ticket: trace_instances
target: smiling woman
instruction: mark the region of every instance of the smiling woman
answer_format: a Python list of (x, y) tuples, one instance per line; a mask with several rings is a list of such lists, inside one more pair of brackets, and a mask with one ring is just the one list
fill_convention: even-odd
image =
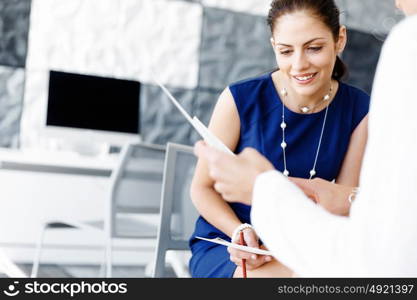
[[(285, 104), (291, 109), (303, 112), (310, 112), (318, 111), (329, 103), (322, 101), (317, 103), (320, 98), (337, 85), (337, 81), (343, 78), (346, 72), (346, 67), (338, 56), (344, 49), (346, 44), (346, 27), (339, 24), (339, 12), (333, 5), (329, 5), (331, 1), (316, 1), (314, 5), (311, 1), (295, 1), (275, 1), (276, 4), (272, 6), (268, 18), (268, 23), (272, 32), (271, 43), (275, 53), (280, 72), (273, 74), (274, 81), (279, 90), (286, 89), (292, 96), (291, 101)], [(292, 13), (287, 13), (292, 10)]]
[[(369, 105), (369, 96), (357, 89), (341, 82), (346, 70), (338, 55), (344, 49), (346, 42), (346, 28), (339, 23), (339, 11), (333, 0), (273, 0), (267, 20), (271, 30), (271, 42), (278, 66), (277, 71), (231, 84), (220, 96), (209, 125), (210, 130), (222, 140), (224, 144), (237, 153), (248, 147), (255, 148), (286, 176), (297, 177), (303, 180), (318, 178), (354, 187), (358, 185), (362, 159), (367, 137), (367, 116)], [(289, 277), (293, 272), (271, 257), (246, 253), (235, 249), (209, 243), (195, 238), (197, 236), (210, 238), (219, 237), (238, 243), (239, 231), (243, 231), (245, 241), (248, 246), (265, 248), (250, 225), (250, 206), (239, 203), (227, 203), (228, 194), (218, 194), (221, 187), (215, 185), (209, 174), (206, 161), (199, 160), (191, 188), (192, 200), (201, 216), (197, 221), (194, 234), (189, 243), (193, 254), (190, 264), (191, 274), (195, 277), (242, 277), (242, 260), (246, 259), (247, 277)], [(348, 198), (334, 205), (341, 214), (348, 214), (349, 207)]]

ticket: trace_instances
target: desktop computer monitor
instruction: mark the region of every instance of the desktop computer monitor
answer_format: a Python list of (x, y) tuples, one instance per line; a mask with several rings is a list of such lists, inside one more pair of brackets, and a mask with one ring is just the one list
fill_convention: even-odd
[(47, 136), (57, 138), (66, 142), (91, 147), (95, 144), (106, 144), (110, 146), (120, 146), (127, 142), (140, 141), (139, 128), (139, 110), (140, 82), (136, 81), (77, 74), (57, 71), (49, 71), (49, 86), (46, 115), (46, 124), (45, 131)]

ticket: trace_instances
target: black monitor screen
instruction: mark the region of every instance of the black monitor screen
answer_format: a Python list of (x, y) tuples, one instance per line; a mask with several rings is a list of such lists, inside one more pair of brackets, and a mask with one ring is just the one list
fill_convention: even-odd
[(76, 74), (54, 71), (50, 71), (49, 88), (47, 111), (47, 119), (46, 124), (50, 126), (70, 127), (77, 128), (128, 133), (139, 134), (139, 105), (140, 83), (136, 81), (124, 80), (85, 75)]

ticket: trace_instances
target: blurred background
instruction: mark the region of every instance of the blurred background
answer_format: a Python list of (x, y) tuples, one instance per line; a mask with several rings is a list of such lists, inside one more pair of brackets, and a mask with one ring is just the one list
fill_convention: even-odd
[[(269, 40), (269, 31), (265, 19), (270, 4), (270, 0), (204, 0), (198, 1), (158, 0), (1, 0), (0, 6), (0, 145), (4, 148), (34, 145), (42, 142), (39, 132), (43, 125), (46, 106), (49, 70), (140, 81), (142, 85), (140, 96), (140, 126), (142, 138), (146, 141), (162, 144), (169, 141), (191, 144), (197, 139), (196, 134), (167, 100), (162, 92), (151, 80), (151, 67), (162, 82), (167, 85), (189, 113), (197, 116), (207, 124), (214, 104), (220, 92), (230, 83), (271, 70), (276, 66)], [(350, 70), (349, 82), (371, 93), (372, 81), (381, 46), (387, 33), (403, 16), (394, 9), (394, 0), (336, 0), (342, 12), (342, 22), (349, 28), (349, 40), (343, 58)]]
[[(63, 131), (52, 138), (46, 126), (71, 127), (69, 123), (56, 124), (52, 121), (47, 122), (49, 101), (55, 91), (60, 89), (62, 82), (71, 82), (76, 75), (83, 75), (97, 85), (107, 86), (110, 90), (102, 94), (103, 99), (109, 94), (112, 87), (130, 91), (126, 96), (132, 98), (134, 103), (119, 114), (99, 126), (122, 122), (124, 113), (133, 113), (131, 121), (137, 124), (137, 132), (127, 129), (127, 133), (140, 134), (142, 141), (163, 145), (170, 141), (191, 146), (199, 137), (153, 81), (152, 73), (165, 84), (191, 116), (195, 115), (207, 125), (218, 96), (226, 86), (238, 80), (262, 74), (275, 68), (276, 64), (269, 41), (270, 35), (266, 20), (270, 0), (10, 0), (0, 0), (0, 147), (14, 149), (58, 149), (57, 141), (64, 144), (67, 132)], [(31, 263), (41, 217), (74, 214), (86, 218), (103, 214), (98, 198), (103, 196), (106, 183), (103, 179), (60, 177), (48, 178), (37, 175), (20, 174), (12, 184), (6, 182), (17, 173), (2, 175), (3, 182), (7, 187), (1, 196), (4, 207), (0, 216), (0, 245), (12, 259), (24, 265)], [(390, 29), (404, 17), (394, 7), (394, 0), (336, 0), (342, 13), (341, 19), (348, 29), (348, 43), (342, 57), (349, 69), (348, 82), (371, 94), (375, 69), (382, 45)], [(88, 265), (96, 255), (75, 255), (69, 252), (64, 255), (53, 252), (45, 261)], [(123, 105), (123, 100), (114, 95), (108, 104), (109, 111)], [(66, 93), (83, 92), (79, 85), (65, 86)], [(74, 109), (75, 117), (77, 111), (87, 110), (87, 104), (79, 100)], [(101, 112), (88, 108), (90, 121), (100, 117)], [(61, 238), (59, 250), (63, 249), (68, 239)], [(16, 195), (23, 185), (28, 194)], [(94, 141), (95, 135), (88, 135), (87, 140)], [(56, 79), (55, 87), (51, 88), (52, 77)], [(51, 273), (51, 276), (68, 275), (63, 273)], [(81, 273), (76, 276), (84, 276), (90, 273)], [(128, 265), (132, 262), (127, 259), (124, 263)], [(84, 125), (77, 124), (81, 130)]]

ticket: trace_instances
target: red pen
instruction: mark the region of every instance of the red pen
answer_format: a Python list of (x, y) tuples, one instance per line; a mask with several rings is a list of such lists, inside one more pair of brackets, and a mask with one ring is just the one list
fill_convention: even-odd
[[(246, 259), (242, 259), (242, 264), (243, 278), (247, 278), (246, 265)], [(244, 240), (244, 238), (243, 231), (240, 231), (240, 244), (246, 246), (246, 244)]]

